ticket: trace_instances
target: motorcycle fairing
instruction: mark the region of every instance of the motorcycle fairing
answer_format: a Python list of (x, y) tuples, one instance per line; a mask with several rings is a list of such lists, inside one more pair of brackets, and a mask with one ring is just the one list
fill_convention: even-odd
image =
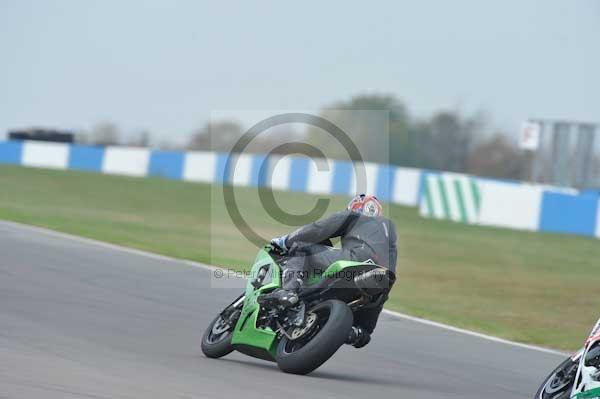
[(571, 395), (571, 399), (591, 399), (600, 398), (600, 382), (597, 376), (599, 375), (600, 369), (595, 367), (589, 367), (585, 365), (585, 360), (590, 349), (596, 345), (600, 345), (600, 318), (596, 323), (590, 334), (586, 340), (584, 347), (579, 358), (579, 365), (575, 382)]

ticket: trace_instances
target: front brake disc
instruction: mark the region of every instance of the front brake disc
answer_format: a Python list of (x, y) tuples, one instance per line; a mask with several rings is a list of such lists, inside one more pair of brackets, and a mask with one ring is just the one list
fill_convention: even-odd
[(222, 334), (223, 333), (229, 330), (230, 327), (229, 324), (224, 321), (222, 317), (214, 324), (214, 325), (212, 329), (212, 333), (216, 335)]

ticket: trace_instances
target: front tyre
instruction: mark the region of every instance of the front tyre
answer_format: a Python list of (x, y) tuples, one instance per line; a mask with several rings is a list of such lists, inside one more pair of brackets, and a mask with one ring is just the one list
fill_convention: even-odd
[(315, 314), (317, 319), (313, 328), (303, 336), (293, 340), (283, 337), (277, 346), (276, 357), (277, 364), (282, 371), (295, 374), (307, 374), (318, 368), (326, 361), (345, 343), (353, 324), (353, 315), (350, 309), (344, 302), (337, 300), (327, 300), (310, 309), (309, 313)]
[(210, 324), (207, 328), (202, 338), (201, 347), (203, 353), (210, 358), (219, 358), (231, 353), (234, 349), (231, 343), (232, 333), (232, 329), (227, 327), (226, 322), (220, 314)]
[(577, 370), (578, 364), (577, 362), (573, 362), (570, 357), (563, 362), (546, 378), (536, 394), (535, 399), (569, 399), (574, 382)]
[(231, 343), (232, 335), (237, 321), (241, 313), (245, 296), (242, 294), (232, 303), (226, 308), (210, 323), (203, 336), (201, 344), (201, 348), (204, 354), (210, 358), (218, 358), (231, 353), (234, 349)]

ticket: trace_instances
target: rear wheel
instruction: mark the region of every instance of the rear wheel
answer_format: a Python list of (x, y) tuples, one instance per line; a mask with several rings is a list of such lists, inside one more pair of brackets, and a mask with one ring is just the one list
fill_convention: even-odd
[(570, 395), (575, 379), (578, 366), (578, 362), (573, 362), (569, 357), (555, 369), (546, 379), (536, 394), (535, 399), (568, 399)]
[(276, 356), (277, 364), (282, 371), (295, 374), (308, 374), (320, 366), (334, 354), (346, 341), (353, 323), (353, 316), (351, 310), (344, 302), (337, 300), (329, 300), (315, 306), (308, 311), (308, 318), (312, 321), (312, 325), (297, 338), (292, 334), (293, 340), (283, 336), (277, 347)]

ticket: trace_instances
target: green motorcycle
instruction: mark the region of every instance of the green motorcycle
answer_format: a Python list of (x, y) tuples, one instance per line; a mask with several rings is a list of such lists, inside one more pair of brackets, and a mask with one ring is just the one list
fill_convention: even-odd
[(389, 290), (395, 279), (394, 274), (385, 268), (369, 262), (337, 261), (321, 272), (314, 272), (298, 295), (299, 301), (292, 306), (282, 306), (278, 301), (264, 302), (258, 298), (281, 287), (281, 275), (287, 258), (273, 247), (268, 245), (259, 251), (251, 271), (245, 292), (229, 305), (210, 323), (202, 339), (202, 351), (208, 358), (219, 358), (235, 350), (253, 357), (276, 362), (281, 371), (297, 374), (307, 374), (318, 368), (334, 354), (347, 340), (353, 325), (355, 311), (379, 306), (386, 300)]

